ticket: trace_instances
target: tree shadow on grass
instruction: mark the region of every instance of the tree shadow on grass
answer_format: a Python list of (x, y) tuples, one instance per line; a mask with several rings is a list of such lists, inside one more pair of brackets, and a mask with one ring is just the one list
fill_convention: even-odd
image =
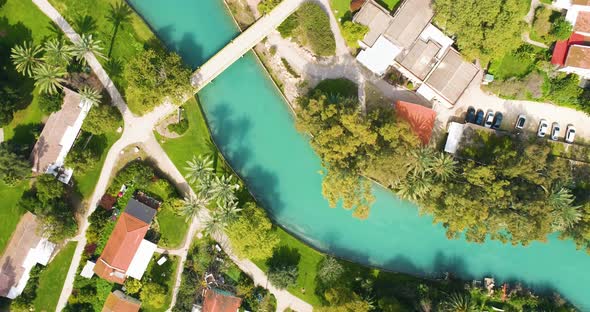
[(283, 267), (297, 266), (301, 258), (301, 255), (298, 250), (294, 248), (290, 248), (286, 246), (281, 246), (273, 252), (273, 254), (271, 258), (267, 260), (266, 264), (271, 268), (276, 267), (280, 267), (285, 266)]
[(38, 123), (28, 123), (30, 124), (19, 125), (14, 128), (14, 135), (11, 141), (12, 144), (16, 144), (19, 148), (23, 150), (23, 153), (30, 153), (35, 143), (37, 138), (41, 132), (44, 124)]
[(74, 28), (75, 26), (77, 32), (80, 33), (84, 34), (88, 34), (96, 32), (97, 28), (97, 23), (95, 18), (89, 15), (80, 15), (75, 18), (74, 23)]

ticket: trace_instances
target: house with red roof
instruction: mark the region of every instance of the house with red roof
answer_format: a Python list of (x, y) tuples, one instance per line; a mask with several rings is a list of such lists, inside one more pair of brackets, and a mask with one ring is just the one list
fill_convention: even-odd
[(395, 104), (395, 108), (397, 116), (408, 122), (414, 132), (420, 139), (423, 145), (427, 145), (431, 138), (436, 118), (436, 112), (433, 110), (424, 106), (403, 101), (397, 101)]
[(144, 239), (153, 218), (155, 216), (156, 210), (134, 199), (130, 199), (124, 211), (119, 218), (101, 255), (94, 266), (93, 271), (100, 277), (111, 282), (123, 284), (127, 277), (130, 276), (139, 280), (143, 275), (156, 249), (156, 245)]
[(140, 312), (141, 302), (133, 297), (128, 296), (119, 290), (113, 291), (115, 292), (110, 293), (106, 300), (102, 310), (102, 312)]
[(234, 312), (238, 311), (241, 305), (242, 299), (233, 295), (229, 292), (214, 288), (210, 288), (205, 290), (203, 302), (202, 307), (202, 312)]
[(583, 78), (590, 79), (590, 0), (558, 0), (553, 2), (553, 6), (567, 10), (566, 20), (573, 25), (573, 32), (568, 39), (556, 42), (551, 61), (552, 64), (557, 66), (561, 72), (576, 74)]

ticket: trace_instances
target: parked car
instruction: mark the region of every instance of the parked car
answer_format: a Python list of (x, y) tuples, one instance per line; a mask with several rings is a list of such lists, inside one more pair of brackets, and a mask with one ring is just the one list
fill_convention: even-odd
[(552, 125), (552, 129), (550, 139), (556, 141), (557, 141), (560, 133), (560, 127), (558, 123), (556, 122), (555, 121)]
[(522, 114), (518, 116), (515, 126), (516, 129), (523, 129), (525, 125), (526, 121), (526, 116)]
[(469, 107), (467, 111), (466, 117), (465, 119), (465, 123), (474, 123), (475, 121), (475, 114), (476, 112), (474, 107)]
[(538, 129), (537, 136), (542, 138), (545, 137), (546, 134), (549, 126), (547, 120), (541, 118)]
[(484, 126), (488, 128), (491, 128), (492, 125), (494, 120), (494, 112), (490, 110), (491, 111), (488, 111), (486, 115), (485, 122)]
[(503, 118), (503, 114), (499, 112), (498, 111), (495, 115), (494, 120), (492, 126), (493, 129), (498, 129), (502, 126), (501, 125)]
[(567, 126), (565, 136), (565, 141), (568, 143), (573, 143), (575, 139), (576, 130), (574, 126), (570, 124), (570, 125)]
[(484, 113), (481, 109), (477, 111), (475, 120), (475, 124), (479, 125), (483, 125), (484, 117)]

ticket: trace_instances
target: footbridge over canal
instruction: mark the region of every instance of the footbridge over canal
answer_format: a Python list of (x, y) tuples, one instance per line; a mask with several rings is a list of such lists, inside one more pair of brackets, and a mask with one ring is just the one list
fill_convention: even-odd
[(270, 12), (262, 17), (233, 40), (193, 73), (191, 80), (191, 84), (199, 91), (247, 52), (268, 35), (298, 8), (305, 0), (284, 0)]

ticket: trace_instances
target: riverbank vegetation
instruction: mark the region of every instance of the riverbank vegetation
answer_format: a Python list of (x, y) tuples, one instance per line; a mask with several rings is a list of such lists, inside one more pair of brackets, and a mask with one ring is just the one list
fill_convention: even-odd
[(331, 56), (335, 54), (336, 46), (334, 36), (331, 30), (329, 17), (319, 4), (312, 2), (305, 2), (300, 6), (298, 10), (286, 19), (277, 29), (283, 38), (291, 38), (299, 44), (309, 49), (314, 54), (318, 56)]
[(394, 191), (401, 197), (418, 203), (422, 212), (432, 215), (435, 221), (444, 225), (450, 239), (464, 235), (468, 241), (483, 242), (488, 238), (524, 245), (536, 240), (545, 241), (550, 233), (563, 232), (563, 236), (576, 237), (579, 247), (587, 248), (589, 241), (580, 239), (586, 231), (585, 219), (589, 216), (585, 211), (590, 204), (588, 195), (574, 196), (588, 191), (588, 184), (579, 182), (590, 176), (583, 170), (572, 168), (568, 160), (553, 156), (547, 142), (496, 136), (487, 132), (474, 132), (468, 145), (456, 158), (420, 144), (416, 136), (405, 122), (396, 119), (394, 110), (388, 108), (368, 108), (366, 114), (361, 114), (357, 101), (337, 94), (316, 89), (310, 95), (299, 98), (297, 126), (300, 131), (311, 134), (310, 143), (322, 160), (327, 171), (322, 186), (323, 193), (333, 207), (341, 200), (344, 208), (355, 209), (354, 216), (361, 218), (367, 218), (372, 198), (369, 182), (360, 176), (373, 178)]

